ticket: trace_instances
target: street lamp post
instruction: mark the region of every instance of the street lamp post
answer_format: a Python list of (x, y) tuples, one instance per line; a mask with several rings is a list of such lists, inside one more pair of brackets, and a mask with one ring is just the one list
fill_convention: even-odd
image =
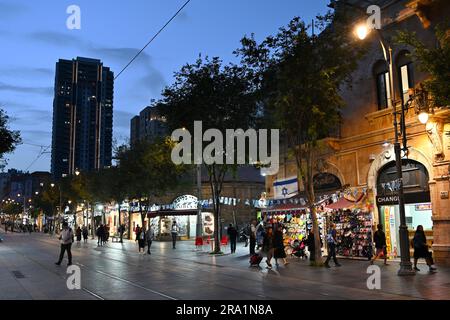
[[(403, 184), (402, 163), (401, 147), (399, 139), (399, 125), (397, 120), (398, 114), (397, 108), (395, 104), (395, 93), (393, 85), (393, 68), (392, 49), (390, 45), (387, 46), (389, 50), (386, 50), (386, 45), (387, 43), (378, 29), (376, 29), (383, 52), (385, 60), (388, 64), (389, 68), (389, 89), (391, 105), (393, 110), (394, 130), (394, 146), (397, 176), (399, 183), (398, 198), (400, 218), (399, 234), (401, 257), (400, 268), (398, 272), (398, 276), (411, 275), (415, 275), (410, 259), (409, 242), (409, 237), (406, 223), (405, 204)], [(401, 105), (400, 118), (400, 129), (403, 136), (405, 150), (406, 152), (405, 111), (405, 106), (403, 102)], [(368, 35), (369, 31), (366, 25), (361, 25), (356, 27), (356, 33), (361, 40), (362, 40)]]
[(197, 214), (196, 235), (196, 243), (201, 243), (200, 239), (202, 238), (202, 233), (203, 235), (202, 228), (202, 215), (201, 194), (201, 164), (198, 164), (196, 169), (197, 173)]

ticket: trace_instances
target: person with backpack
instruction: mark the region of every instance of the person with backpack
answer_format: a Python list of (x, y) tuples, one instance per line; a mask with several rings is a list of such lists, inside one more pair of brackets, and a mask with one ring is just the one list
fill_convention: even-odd
[(267, 258), (266, 260), (267, 268), (271, 270), (272, 266), (271, 261), (274, 254), (274, 246), (273, 231), (272, 227), (268, 227), (264, 238), (262, 251), (266, 254)]
[(178, 235), (178, 233), (179, 229), (177, 224), (175, 220), (174, 220), (172, 224), (171, 231), (172, 240), (173, 244), (173, 249), (176, 249), (176, 243)]
[(104, 235), (105, 231), (103, 224), (101, 224), (98, 228), (96, 232), (98, 240), (98, 246), (103, 246)]
[(68, 261), (68, 266), (72, 265), (72, 257), (71, 248), (72, 244), (74, 241), (74, 234), (71, 228), (69, 228), (68, 223), (64, 221), (63, 225), (63, 229), (59, 237), (60, 242), (61, 242), (59, 259), (58, 260), (55, 264), (59, 266), (61, 263), (64, 257), (65, 252), (67, 251)]
[(428, 247), (426, 237), (422, 225), (418, 225), (413, 239), (412, 243), (414, 247), (414, 271), (421, 271), (417, 266), (418, 258), (425, 258), (426, 262), (429, 267), (429, 271), (432, 272), (438, 270), (433, 266), (434, 264), (431, 252), (428, 251)]
[(384, 264), (387, 265), (387, 259), (386, 240), (386, 236), (383, 230), (383, 226), (380, 224), (377, 225), (377, 230), (374, 234), (373, 238), (375, 243), (376, 253), (375, 257), (374, 258), (370, 260), (370, 264), (373, 264), (375, 260), (383, 256), (384, 260)]
[(284, 264), (285, 265), (290, 264), (289, 263), (286, 258), (285, 248), (284, 244), (283, 233), (283, 228), (281, 224), (277, 226), (277, 230), (275, 231), (273, 239), (274, 253), (275, 263), (278, 268), (278, 259), (282, 259)]
[(146, 232), (145, 227), (141, 227), (143, 228), (139, 228), (137, 235), (136, 240), (138, 243), (138, 248), (140, 254), (142, 248), (142, 254), (146, 253), (145, 252), (146, 236)]
[(258, 224), (256, 234), (256, 242), (257, 250), (259, 250), (262, 248), (264, 237), (265, 232), (263, 223), (262, 221)]
[(336, 267), (340, 267), (341, 266), (338, 262), (337, 258), (336, 257), (336, 253), (337, 237), (336, 239), (337, 234), (335, 226), (332, 222), (331, 224), (329, 232), (328, 230), (327, 238), (328, 250), (328, 254), (327, 258), (325, 262), (325, 267), (330, 269), (329, 262), (330, 261), (332, 257)]

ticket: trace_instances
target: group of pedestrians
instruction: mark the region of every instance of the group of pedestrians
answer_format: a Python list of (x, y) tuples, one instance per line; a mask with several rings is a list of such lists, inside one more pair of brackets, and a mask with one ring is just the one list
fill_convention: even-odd
[(147, 245), (147, 254), (151, 255), (151, 249), (152, 243), (154, 239), (154, 233), (153, 229), (151, 225), (149, 226), (148, 231), (145, 226), (141, 228), (139, 225), (136, 228), (136, 241), (138, 242), (138, 246), (139, 254), (141, 254), (141, 250), (142, 250), (142, 254), (145, 254), (145, 248)]
[(85, 226), (84, 225), (82, 229), (80, 226), (79, 226), (76, 231), (76, 239), (78, 243), (81, 242), (82, 238), (84, 243), (87, 243), (88, 239), (88, 228)]
[(107, 242), (109, 241), (109, 228), (106, 226), (102, 224), (97, 228), (96, 232), (97, 238), (97, 244), (98, 246), (102, 246)]

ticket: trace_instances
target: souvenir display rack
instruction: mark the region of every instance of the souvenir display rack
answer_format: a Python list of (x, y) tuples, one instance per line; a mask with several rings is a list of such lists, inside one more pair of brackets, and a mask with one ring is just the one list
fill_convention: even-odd
[(336, 225), (337, 237), (337, 255), (348, 257), (360, 257), (369, 258), (372, 254), (372, 228), (373, 220), (371, 212), (362, 209), (344, 210), (340, 209), (331, 211), (328, 220)]

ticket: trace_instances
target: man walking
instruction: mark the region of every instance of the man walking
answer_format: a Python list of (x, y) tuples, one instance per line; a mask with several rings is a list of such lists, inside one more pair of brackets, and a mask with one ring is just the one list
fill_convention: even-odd
[(123, 224), (119, 227), (120, 239), (120, 243), (123, 243), (123, 235), (125, 231), (125, 226)]
[(173, 249), (176, 249), (176, 243), (178, 235), (178, 227), (176, 221), (174, 220), (171, 228), (171, 232), (173, 244)]
[(254, 220), (251, 222), (250, 229), (250, 255), (251, 255), (255, 254), (256, 238), (256, 220)]
[(232, 224), (229, 224), (229, 226), (227, 230), (227, 232), (229, 239), (230, 243), (231, 253), (235, 253), (236, 249), (236, 244), (238, 232), (237, 232), (236, 228), (234, 228)]
[(337, 233), (336, 232), (335, 226), (332, 222), (330, 229), (327, 235), (328, 250), (328, 254), (327, 258), (325, 262), (325, 266), (330, 269), (329, 262), (332, 257), (335, 264), (337, 268), (341, 266), (338, 262), (336, 256), (336, 247), (337, 241), (336, 237)]
[(374, 234), (374, 239), (376, 251), (376, 256), (372, 259), (371, 259), (370, 263), (373, 264), (375, 260), (383, 256), (384, 260), (384, 264), (387, 265), (387, 260), (386, 241), (386, 237), (381, 224), (377, 224), (377, 230)]
[(152, 227), (149, 223), (149, 227), (146, 233), (147, 246), (148, 250), (147, 254), (151, 255), (151, 248), (152, 242), (154, 238), (154, 232)]
[(59, 260), (55, 264), (59, 266), (63, 260), (65, 251), (67, 251), (68, 259), (68, 266), (72, 265), (72, 261), (71, 246), (74, 240), (74, 235), (72, 229), (68, 227), (68, 223), (64, 221), (63, 225), (63, 229), (60, 235), (59, 239), (61, 243), (61, 246)]

